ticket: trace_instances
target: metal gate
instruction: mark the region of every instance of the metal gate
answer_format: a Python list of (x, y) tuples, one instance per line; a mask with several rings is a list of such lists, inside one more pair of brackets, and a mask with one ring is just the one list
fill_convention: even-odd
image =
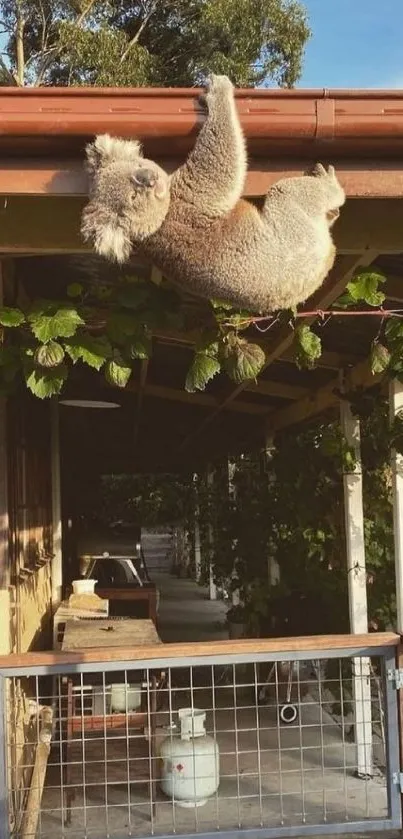
[[(391, 634), (366, 635), (169, 645), (126, 651), (109, 650), (76, 654), (32, 654), (0, 660), (0, 693), (3, 752), (0, 767), (0, 837), (88, 837), (213, 836), (273, 837), (387, 830), (401, 827), (401, 806), (397, 696), (399, 678), (394, 657), (399, 638)], [(184, 708), (205, 713), (206, 738), (180, 739), (178, 710)], [(214, 743), (220, 751), (216, 782), (211, 778)], [(203, 747), (207, 760), (198, 760)]]

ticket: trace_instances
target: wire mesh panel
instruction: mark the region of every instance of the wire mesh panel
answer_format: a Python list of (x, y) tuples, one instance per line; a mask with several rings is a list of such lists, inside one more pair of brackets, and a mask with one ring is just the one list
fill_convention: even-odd
[(37, 668), (36, 676), (7, 671), (3, 682), (6, 713), (5, 766), (0, 781), (7, 782), (9, 831), (16, 837), (133, 837), (207, 834), (248, 830), (260, 836), (379, 829), (400, 826), (400, 792), (392, 777), (398, 771), (396, 694), (386, 672), (394, 665), (387, 650), (376, 650), (373, 657), (344, 655), (304, 658), (257, 655), (235, 655), (146, 662), (129, 662)]

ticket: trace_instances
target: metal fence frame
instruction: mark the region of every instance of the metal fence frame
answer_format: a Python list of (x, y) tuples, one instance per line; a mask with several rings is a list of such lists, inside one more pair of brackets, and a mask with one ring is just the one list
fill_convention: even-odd
[[(385, 701), (386, 770), (388, 809), (388, 818), (370, 818), (362, 820), (261, 828), (247, 828), (180, 834), (185, 839), (217, 839), (217, 835), (227, 839), (270, 839), (314, 835), (360, 833), (401, 829), (402, 825), (402, 814), (400, 781), (402, 777), (400, 767), (399, 746), (398, 693), (391, 677), (396, 668), (395, 647), (374, 645), (340, 646), (328, 649), (322, 648), (314, 649), (312, 643), (304, 647), (300, 643), (305, 639), (296, 639), (296, 649), (281, 650), (281, 638), (276, 651), (258, 652), (233, 652), (210, 654), (192, 652), (193, 645), (188, 644), (190, 654), (170, 657), (169, 646), (165, 647), (166, 654), (158, 657), (142, 658), (140, 648), (136, 658), (108, 659), (107, 650), (102, 651), (95, 660), (70, 663), (68, 653), (58, 657), (57, 663), (24, 665), (12, 664), (13, 656), (8, 657), (11, 666), (4, 666), (2, 657), (0, 666), (0, 839), (11, 839), (8, 809), (6, 737), (6, 679), (17, 678), (93, 673), (99, 669), (106, 673), (121, 670), (133, 671), (204, 666), (215, 666), (287, 661), (323, 660), (373, 656), (383, 660), (383, 682)], [(172, 839), (172, 834), (158, 834), (159, 839)], [(45, 658), (48, 654), (38, 654), (37, 658)], [(152, 833), (143, 838), (152, 839)]]

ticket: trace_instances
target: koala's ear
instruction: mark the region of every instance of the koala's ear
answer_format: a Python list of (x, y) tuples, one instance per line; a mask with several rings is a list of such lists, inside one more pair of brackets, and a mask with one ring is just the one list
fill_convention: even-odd
[(84, 241), (90, 243), (97, 254), (111, 262), (116, 262), (120, 264), (127, 262), (130, 256), (132, 248), (130, 236), (126, 219), (120, 217), (115, 213), (105, 212), (91, 202), (84, 209), (82, 214), (81, 231)]
[(93, 174), (99, 169), (107, 165), (113, 161), (127, 161), (136, 160), (142, 156), (142, 148), (140, 143), (135, 140), (124, 140), (120, 138), (111, 137), (110, 135), (105, 134), (103, 135), (98, 135), (92, 143), (88, 144), (86, 148), (87, 164), (88, 171)]

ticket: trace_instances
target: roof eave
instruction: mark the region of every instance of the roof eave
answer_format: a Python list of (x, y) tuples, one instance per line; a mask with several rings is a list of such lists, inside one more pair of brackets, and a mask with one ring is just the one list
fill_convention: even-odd
[[(125, 137), (136, 136), (153, 144), (169, 140), (172, 147), (164, 149), (165, 154), (183, 154), (190, 147), (204, 117), (204, 111), (200, 101), (201, 90), (173, 88), (106, 89), (102, 88), (0, 88), (0, 147), (4, 147), (11, 138), (25, 149), (33, 141), (36, 155), (41, 153), (37, 141), (42, 141), (48, 154), (52, 145), (63, 139), (76, 148), (96, 133), (107, 132)], [(247, 89), (235, 91), (244, 134), (249, 142), (252, 154), (262, 155), (266, 147), (278, 144), (278, 155), (301, 151), (301, 146), (326, 145), (351, 152), (368, 151), (384, 151), (391, 147), (399, 154), (403, 152), (403, 90), (317, 90)]]

